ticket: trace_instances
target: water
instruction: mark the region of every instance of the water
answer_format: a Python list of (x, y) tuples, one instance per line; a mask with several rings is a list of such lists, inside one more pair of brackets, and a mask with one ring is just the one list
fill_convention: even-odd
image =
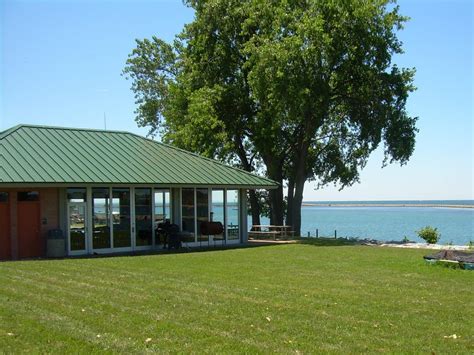
[[(340, 205), (375, 204), (379, 205), (392, 204), (418, 205), (423, 204), (450, 205), (473, 205), (474, 201), (470, 200), (464, 201), (353, 201), (349, 202), (341, 201), (318, 201), (313, 203), (324, 204), (331, 204), (331, 207), (303, 206), (302, 211), (302, 225), (301, 232), (304, 237), (309, 231), (314, 237), (317, 229), (319, 230), (319, 236), (334, 236), (334, 230), (337, 230), (337, 237), (348, 237), (371, 238), (379, 240), (402, 240), (405, 236), (414, 241), (423, 242), (417, 236), (416, 231), (425, 226), (436, 227), (441, 234), (439, 244), (452, 243), (458, 245), (465, 245), (474, 239), (474, 208), (422, 207), (365, 207), (337, 206)], [(268, 218), (262, 218), (261, 224), (269, 224)], [(251, 225), (251, 217), (248, 224)]]

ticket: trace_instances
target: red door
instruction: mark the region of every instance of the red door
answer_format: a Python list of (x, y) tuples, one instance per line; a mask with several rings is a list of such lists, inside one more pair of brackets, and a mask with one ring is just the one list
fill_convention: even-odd
[(0, 260), (11, 259), (11, 254), (10, 233), (10, 225), (9, 204), (6, 202), (0, 202)]
[(43, 247), (40, 235), (40, 206), (39, 201), (18, 201), (18, 248), (19, 258), (41, 257), (43, 253)]

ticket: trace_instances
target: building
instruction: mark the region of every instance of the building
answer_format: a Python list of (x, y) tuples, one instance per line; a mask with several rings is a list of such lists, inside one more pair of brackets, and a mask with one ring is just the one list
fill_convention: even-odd
[[(155, 232), (158, 224), (167, 220), (180, 226), (184, 236), (184, 243), (190, 247), (242, 243), (247, 240), (247, 215), (246, 190), (251, 189), (270, 189), (278, 187), (275, 182), (200, 156), (130, 133), (124, 132), (23, 125), (0, 132), (0, 259), (15, 259), (47, 256), (47, 237), (55, 235), (60, 239), (63, 234), (65, 255), (95, 254), (147, 250), (163, 247)], [(220, 235), (209, 236), (200, 234), (200, 222), (210, 220), (222, 222), (225, 231)]]

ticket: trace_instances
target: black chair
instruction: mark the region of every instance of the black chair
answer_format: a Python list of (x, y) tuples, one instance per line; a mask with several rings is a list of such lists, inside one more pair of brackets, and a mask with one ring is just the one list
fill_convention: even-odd
[(175, 224), (170, 224), (166, 226), (165, 225), (165, 230), (168, 244), (168, 248), (169, 250), (174, 249), (172, 248), (177, 249), (181, 248), (181, 242), (182, 244), (181, 238), (179, 234), (179, 226)]

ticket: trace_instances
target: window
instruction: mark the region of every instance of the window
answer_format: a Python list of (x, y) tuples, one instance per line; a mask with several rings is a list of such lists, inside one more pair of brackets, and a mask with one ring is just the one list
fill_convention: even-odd
[(67, 191), (67, 198), (69, 202), (86, 202), (86, 198), (87, 194), (86, 192), (86, 188), (68, 188)]
[(182, 188), (182, 231), (185, 232), (183, 236), (183, 241), (188, 242), (195, 242), (195, 215), (194, 217), (195, 208), (194, 189), (190, 188)]
[(226, 199), (226, 212), (227, 224), (226, 228), (227, 232), (227, 240), (238, 240), (239, 238), (239, 190), (227, 190)]
[(93, 248), (98, 249), (111, 248), (110, 233), (110, 203), (109, 188), (93, 188), (92, 191), (93, 220)]
[[(212, 194), (211, 199), (212, 202), (211, 207), (211, 220), (216, 222), (220, 222), (224, 227), (225, 223), (224, 212), (225, 212), (224, 205), (224, 190), (219, 189), (217, 190), (212, 190)], [(224, 233), (213, 236), (214, 241), (224, 241)]]
[(171, 220), (170, 190), (168, 189), (155, 189), (154, 195), (155, 217), (155, 224), (163, 223), (167, 220)]
[(135, 191), (135, 212), (136, 234), (136, 246), (151, 246), (153, 242), (152, 231), (152, 188), (136, 188)]
[(112, 192), (112, 212), (114, 248), (131, 247), (131, 220), (130, 197), (130, 190), (127, 188), (114, 188)]
[(201, 235), (200, 228), (201, 222), (209, 222), (209, 191), (206, 187), (205, 189), (196, 189), (197, 205), (197, 226), (198, 230), (197, 233), (199, 242), (204, 242), (209, 243), (209, 236), (205, 235)]
[(9, 197), (9, 196), (8, 192), (0, 192), (0, 203), (8, 203)]
[(35, 191), (28, 191), (24, 192), (18, 192), (17, 196), (17, 200), (20, 202), (39, 201), (39, 192)]

